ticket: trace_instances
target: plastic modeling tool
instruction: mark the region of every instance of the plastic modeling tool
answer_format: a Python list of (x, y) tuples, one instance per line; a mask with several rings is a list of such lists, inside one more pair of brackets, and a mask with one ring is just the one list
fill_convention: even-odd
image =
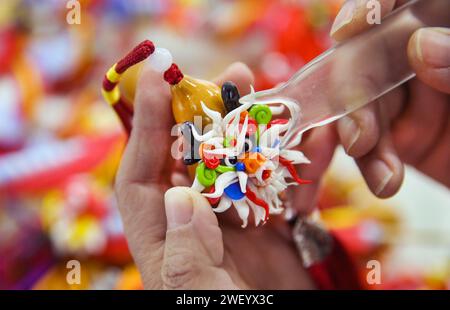
[[(450, 27), (450, 0), (412, 0), (385, 17), (380, 24), (357, 36), (327, 51), (303, 67), (288, 81), (275, 88), (250, 94), (240, 99), (243, 104), (248, 102), (269, 103), (284, 101), (294, 102), (299, 106), (300, 112), (296, 119), (296, 128), (293, 132), (293, 139), (295, 134), (301, 134), (309, 129), (330, 123), (352, 112), (377, 99), (416, 76), (408, 63), (407, 46), (410, 38), (415, 31), (423, 27)], [(286, 139), (284, 143), (288, 143), (290, 139)]]

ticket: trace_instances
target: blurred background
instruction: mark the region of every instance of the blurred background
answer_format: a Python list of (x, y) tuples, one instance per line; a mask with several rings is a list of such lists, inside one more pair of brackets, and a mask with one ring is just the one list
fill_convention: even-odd
[[(265, 89), (287, 79), (296, 70), (332, 45), (328, 35), (334, 17), (343, 0), (80, 0), (81, 16), (80, 24), (68, 24), (66, 18), (69, 11), (65, 0), (9, 0), (0, 2), (0, 289), (142, 289), (142, 284), (127, 248), (112, 188), (115, 172), (126, 140), (118, 119), (100, 95), (101, 81), (106, 70), (131, 48), (144, 39), (150, 39), (158, 45), (169, 49), (185, 73), (205, 79), (212, 78), (233, 61), (243, 61), (253, 69), (257, 77), (255, 89)], [(342, 150), (338, 150), (323, 187), (319, 206), (325, 224), (344, 244), (364, 279), (368, 270), (366, 265), (369, 260), (376, 259), (382, 261), (382, 284), (373, 286), (366, 284), (368, 289), (450, 289), (450, 193), (447, 189), (408, 167), (404, 187), (393, 199), (379, 201), (368, 191), (355, 166)], [(73, 259), (80, 260), (82, 268), (82, 285), (69, 285), (66, 281), (66, 263)], [(123, 91), (132, 99), (137, 67), (128, 75)]]

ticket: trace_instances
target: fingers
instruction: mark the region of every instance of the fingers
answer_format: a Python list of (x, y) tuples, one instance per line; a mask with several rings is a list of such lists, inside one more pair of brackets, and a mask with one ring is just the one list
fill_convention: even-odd
[(355, 35), (373, 26), (368, 21), (368, 17), (371, 14), (376, 14), (380, 13), (381, 18), (391, 12), (396, 4), (396, 0), (379, 0), (375, 1), (367, 0), (347, 0), (344, 4), (337, 16), (334, 22), (330, 33), (331, 37), (337, 41), (342, 41)]
[(337, 121), (337, 129), (341, 143), (348, 155), (357, 158), (361, 157), (369, 153), (377, 144), (381, 134), (381, 121), (378, 112), (378, 106), (382, 106), (386, 110), (385, 117), (387, 121), (396, 117), (402, 110), (406, 95), (404, 88), (396, 88), (375, 102), (352, 113)]
[(388, 127), (387, 111), (385, 109), (385, 105), (380, 104), (378, 113), (380, 114), (381, 126), (380, 138), (374, 148), (365, 155), (357, 159), (356, 162), (370, 190), (377, 196), (381, 198), (391, 197), (399, 190), (404, 178), (404, 167), (393, 145), (391, 136)]
[(312, 184), (300, 185), (292, 189), (289, 200), (292, 207), (302, 214), (309, 214), (316, 206), (318, 192), (320, 188), (323, 175), (328, 167), (334, 153), (335, 148), (337, 144), (337, 139), (333, 126), (325, 126), (314, 129), (311, 134), (301, 146), (301, 149), (304, 153), (312, 162), (310, 165), (300, 165), (298, 169), (299, 175), (302, 179), (312, 180)]
[(192, 185), (192, 181), (189, 177), (186, 166), (181, 160), (177, 160), (174, 165), (173, 171), (171, 177), (171, 185), (174, 186), (181, 186), (188, 187)]
[(163, 194), (161, 190), (154, 186), (147, 186), (138, 184), (134, 184), (129, 186), (118, 188), (116, 185), (116, 194), (118, 201), (118, 205), (121, 215), (125, 233), (131, 253), (143, 279), (147, 279), (144, 283), (146, 288), (161, 289), (161, 280), (159, 276), (163, 255), (166, 226), (166, 222), (163, 207)]
[(401, 116), (396, 121), (392, 129), (392, 134), (395, 146), (402, 160), (407, 163), (416, 166), (425, 159), (435, 146), (445, 127), (449, 113), (448, 95), (436, 91), (429, 86), (417, 80), (413, 80), (410, 84), (410, 93), (409, 104)]
[(397, 192), (403, 180), (403, 166), (393, 146), (392, 140), (389, 131), (389, 121), (398, 116), (402, 110), (404, 102), (406, 98), (406, 94), (404, 88), (397, 88), (387, 94), (378, 100), (338, 121), (337, 126), (338, 135), (342, 144), (348, 155), (354, 157), (369, 187), (374, 194), (380, 197), (389, 197)]
[(372, 104), (360, 109), (349, 115), (339, 120), (337, 124), (337, 129), (341, 143), (348, 154), (353, 157), (360, 157), (368, 153), (372, 149), (374, 148), (378, 141), (380, 136), (380, 130), (376, 113), (376, 107), (374, 102)]
[(133, 123), (133, 129), (117, 175), (115, 188), (124, 227), (130, 249), (143, 277), (150, 274), (155, 281), (146, 284), (146, 288), (160, 288), (161, 279), (152, 275), (158, 274), (161, 266), (163, 251), (163, 241), (165, 237), (166, 223), (163, 207), (163, 191), (167, 185), (162, 179), (168, 169), (166, 160), (170, 154), (170, 129), (172, 125), (172, 118), (168, 87), (163, 81), (161, 76), (151, 70), (144, 67), (137, 88), (135, 103), (135, 111)]
[(227, 81), (231, 81), (235, 83), (239, 91), (241, 96), (249, 93), (251, 88), (250, 88), (254, 83), (254, 76), (252, 72), (246, 64), (240, 62), (236, 62), (231, 65), (218, 77), (213, 81), (220, 87), (223, 83)]
[(171, 162), (166, 160), (170, 155), (170, 146), (172, 139), (170, 135), (173, 124), (173, 118), (171, 109), (169, 88), (162, 78), (160, 73), (154, 72), (150, 67), (144, 67), (143, 71), (137, 85), (135, 104), (135, 110), (133, 122), (133, 129), (125, 152), (122, 160), (118, 175), (118, 182), (157, 183), (161, 183), (162, 178), (169, 177), (168, 170), (168, 165)]
[(411, 65), (417, 74), (418, 78), (425, 83), (438, 90), (450, 94), (450, 29), (446, 28), (422, 28), (415, 32), (411, 38), (408, 47), (408, 54)]
[(381, 198), (387, 198), (393, 196), (399, 190), (404, 178), (404, 168), (402, 163), (396, 154), (388, 135), (382, 136), (382, 138), (376, 148), (372, 152), (356, 161), (360, 170), (362, 173), (370, 190), (377, 196)]
[(222, 234), (216, 217), (206, 199), (198, 193), (188, 188), (175, 187), (167, 191), (165, 195), (165, 206), (167, 221), (167, 230), (163, 265), (161, 271), (161, 278), (165, 289), (235, 289), (236, 287), (226, 271), (220, 267), (223, 261), (224, 253)]

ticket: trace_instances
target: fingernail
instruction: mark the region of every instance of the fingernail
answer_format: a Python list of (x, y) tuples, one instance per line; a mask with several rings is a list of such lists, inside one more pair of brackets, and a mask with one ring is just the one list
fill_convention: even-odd
[(376, 160), (371, 164), (370, 169), (371, 173), (371, 177), (373, 180), (373, 184), (377, 186), (374, 187), (374, 192), (377, 196), (381, 194), (385, 189), (394, 175), (394, 173), (384, 161), (380, 160)]
[(356, 8), (356, 4), (354, 0), (347, 0), (344, 4), (337, 16), (334, 22), (330, 33), (332, 37), (339, 29), (340, 29), (351, 22), (353, 18), (355, 9)]
[(450, 67), (450, 29), (442, 28), (425, 28), (421, 29), (417, 32), (416, 43), (416, 54), (419, 60), (424, 63), (430, 66), (437, 68), (445, 68)]
[(175, 187), (167, 191), (165, 195), (165, 207), (167, 222), (167, 228), (168, 230), (176, 228), (187, 224), (191, 221), (193, 213), (193, 208), (192, 201), (190, 196), (183, 188)]
[(357, 141), (359, 139), (361, 132), (361, 130), (357, 123), (351, 117), (345, 116), (347, 117), (342, 118), (338, 124), (339, 130), (342, 136), (341, 137), (345, 150), (347, 154), (351, 151), (351, 149)]

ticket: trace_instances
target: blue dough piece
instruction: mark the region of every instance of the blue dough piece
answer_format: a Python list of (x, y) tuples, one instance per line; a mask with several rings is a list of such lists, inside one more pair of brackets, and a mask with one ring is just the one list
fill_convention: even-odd
[(242, 162), (237, 162), (235, 166), (237, 171), (243, 171), (241, 172), (245, 171), (245, 164)]
[(239, 200), (246, 196), (245, 195), (244, 192), (243, 194), (240, 188), (239, 182), (237, 182), (230, 185), (224, 189), (225, 194), (231, 199), (234, 200)]
[(261, 153), (261, 148), (259, 146), (255, 146), (257, 147), (254, 147), (253, 152), (254, 152), (257, 153), (255, 152)]

